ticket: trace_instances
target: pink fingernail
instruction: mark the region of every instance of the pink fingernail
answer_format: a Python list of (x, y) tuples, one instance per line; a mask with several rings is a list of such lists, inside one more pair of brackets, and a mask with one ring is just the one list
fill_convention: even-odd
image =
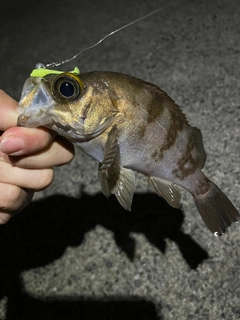
[(6, 154), (11, 155), (21, 155), (23, 152), (24, 144), (23, 140), (17, 137), (13, 136), (6, 136), (8, 137), (4, 137), (0, 144), (0, 151)]

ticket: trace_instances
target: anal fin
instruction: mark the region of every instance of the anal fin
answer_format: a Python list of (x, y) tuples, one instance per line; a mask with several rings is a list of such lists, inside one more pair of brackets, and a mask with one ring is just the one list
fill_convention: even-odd
[(150, 177), (149, 180), (150, 185), (151, 185), (156, 193), (161, 197), (165, 199), (168, 203), (170, 205), (175, 208), (179, 208), (180, 204), (181, 196), (180, 192), (177, 186), (169, 181), (154, 177)]

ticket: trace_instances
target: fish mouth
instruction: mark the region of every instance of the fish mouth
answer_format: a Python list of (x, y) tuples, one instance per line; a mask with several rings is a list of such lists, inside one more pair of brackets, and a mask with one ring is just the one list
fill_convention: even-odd
[(65, 123), (62, 123), (58, 116), (54, 115), (43, 109), (39, 109), (35, 110), (30, 108), (31, 109), (25, 109), (23, 113), (18, 116), (17, 122), (17, 126), (24, 127), (32, 128), (43, 127), (50, 129), (56, 132), (60, 135), (65, 137), (70, 140), (76, 138), (81, 140), (86, 141), (84, 133), (84, 120), (80, 118), (78, 122), (75, 122), (73, 126)]
[(52, 117), (49, 111), (54, 107), (55, 103), (48, 91), (41, 82), (41, 79), (31, 77), (26, 80), (24, 85), (19, 103), (19, 107), (23, 112), (19, 116), (17, 120), (17, 125), (19, 126), (33, 128), (41, 126), (49, 126), (52, 122)]
[(83, 117), (79, 117), (78, 121), (74, 121), (71, 125), (66, 123), (63, 119), (62, 123), (60, 118), (59, 120), (59, 116), (48, 112), (48, 110), (40, 109), (33, 109), (25, 109), (23, 113), (18, 116), (17, 123), (18, 126), (31, 128), (42, 127), (48, 128), (56, 132), (60, 135), (65, 137), (72, 142), (86, 142), (95, 138), (104, 132), (111, 124), (113, 120), (114, 116), (108, 118), (94, 130), (90, 133), (86, 134), (85, 131), (84, 120), (86, 119)]
[(18, 116), (17, 122), (17, 126), (32, 128), (35, 128), (41, 126), (47, 126), (52, 124), (52, 119), (51, 115), (50, 115), (45, 112), (46, 111), (41, 109), (37, 110), (32, 110), (26, 109), (23, 113)]

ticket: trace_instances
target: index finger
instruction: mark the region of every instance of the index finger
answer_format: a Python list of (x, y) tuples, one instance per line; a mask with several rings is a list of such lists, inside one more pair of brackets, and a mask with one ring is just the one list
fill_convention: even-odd
[(0, 88), (0, 131), (5, 131), (11, 127), (16, 126), (17, 124), (17, 119), (20, 113), (16, 110), (19, 106), (17, 102), (8, 95), (2, 90)]

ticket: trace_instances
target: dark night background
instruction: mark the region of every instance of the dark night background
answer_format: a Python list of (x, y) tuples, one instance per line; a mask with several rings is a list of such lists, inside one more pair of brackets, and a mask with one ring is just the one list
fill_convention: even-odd
[[(212, 236), (203, 223), (189, 194), (183, 193), (181, 210), (172, 209), (148, 188), (145, 178), (138, 175), (137, 188), (131, 213), (123, 210), (114, 198), (107, 201), (101, 193), (97, 177), (97, 163), (78, 150), (75, 159), (68, 165), (56, 169), (55, 181), (48, 189), (37, 194), (31, 205), (23, 212), (6, 225), (0, 227), (0, 319), (105, 319), (182, 319), (240, 319), (240, 230), (238, 224), (232, 226), (221, 239)], [(0, 1), (0, 88), (18, 100), (24, 82), (37, 62), (49, 63), (57, 59), (67, 59), (82, 49), (94, 43), (111, 31), (160, 7), (166, 7), (162, 11), (114, 35), (95, 48), (80, 55), (75, 61), (63, 66), (66, 71), (78, 66), (82, 72), (97, 70), (110, 70), (126, 73), (157, 84), (163, 89), (179, 104), (191, 123), (201, 129), (208, 157), (204, 171), (226, 193), (236, 206), (240, 209), (240, 95), (239, 91), (240, 41), (240, 2), (231, 0), (207, 1), (173, 0), (171, 5), (167, 7), (168, 1), (75, 1), (50, 1), (43, 3), (23, 0), (17, 3)]]

